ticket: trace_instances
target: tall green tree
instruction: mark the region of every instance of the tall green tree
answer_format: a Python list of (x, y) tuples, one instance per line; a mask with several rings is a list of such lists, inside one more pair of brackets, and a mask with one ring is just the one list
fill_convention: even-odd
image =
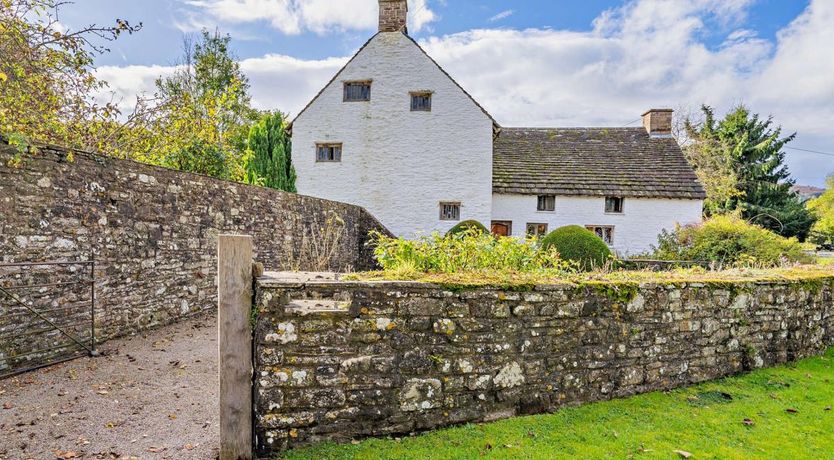
[(296, 175), (291, 156), (291, 141), (286, 129), (285, 116), (279, 112), (265, 114), (250, 130), (248, 138), (248, 147), (249, 155), (247, 169), (247, 182), (294, 193), (297, 191), (295, 185)]
[(720, 200), (715, 200), (713, 212), (717, 214), (737, 211), (747, 220), (787, 237), (797, 237), (803, 241), (808, 235), (815, 219), (791, 188), (795, 184), (785, 163), (783, 147), (795, 138), (795, 133), (782, 138), (781, 127), (773, 127), (772, 117), (762, 121), (757, 114), (752, 114), (744, 105), (731, 110), (721, 121), (716, 121), (712, 107), (703, 106), (704, 122), (697, 125), (691, 123), (688, 134), (696, 147), (725, 162), (737, 180), (735, 189), (739, 192)]
[[(243, 181), (246, 175), (246, 141), (251, 124), (259, 118), (259, 112), (251, 107), (248, 81), (230, 50), (230, 37), (217, 32), (211, 33), (204, 30), (196, 42), (189, 39), (185, 41), (182, 61), (173, 75), (156, 80), (157, 91), (153, 99), (144, 102), (155, 107), (152, 128), (155, 138), (151, 148), (146, 153), (146, 161), (166, 165), (192, 165), (215, 164), (218, 159), (224, 158), (226, 162), (225, 168), (212, 167), (208, 169), (212, 175), (223, 173), (227, 179)], [(184, 158), (188, 155), (212, 157), (207, 159)]]

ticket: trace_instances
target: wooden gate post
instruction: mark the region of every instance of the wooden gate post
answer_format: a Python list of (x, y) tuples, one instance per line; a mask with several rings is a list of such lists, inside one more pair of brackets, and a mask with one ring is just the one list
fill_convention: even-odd
[(231, 235), (219, 235), (218, 240), (218, 329), (220, 400), (220, 460), (251, 460), (253, 456), (252, 411), (252, 333), (250, 322), (253, 292), (253, 245), (251, 236)]

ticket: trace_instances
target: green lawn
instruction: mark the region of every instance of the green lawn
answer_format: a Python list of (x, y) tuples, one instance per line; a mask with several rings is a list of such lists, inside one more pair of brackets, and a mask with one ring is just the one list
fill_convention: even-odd
[(556, 459), (560, 458), (675, 459), (683, 458), (676, 450), (691, 453), (693, 459), (834, 459), (834, 383), (834, 347), (823, 356), (805, 360), (792, 365), (758, 371), (741, 376), (664, 393), (656, 392), (623, 399), (564, 409), (555, 414), (515, 418), (489, 424), (463, 426), (400, 439), (370, 439), (354, 445), (324, 444), (289, 452), (285, 459), (470, 459), (489, 458)]

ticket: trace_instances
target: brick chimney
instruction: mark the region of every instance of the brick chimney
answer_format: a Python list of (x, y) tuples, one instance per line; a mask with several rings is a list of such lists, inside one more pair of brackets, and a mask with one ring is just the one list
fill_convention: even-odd
[(672, 123), (673, 109), (650, 109), (642, 115), (643, 126), (652, 138), (657, 138), (672, 137)]
[(408, 11), (407, 0), (379, 0), (379, 32), (397, 32), (401, 31), (407, 34), (407, 15)]

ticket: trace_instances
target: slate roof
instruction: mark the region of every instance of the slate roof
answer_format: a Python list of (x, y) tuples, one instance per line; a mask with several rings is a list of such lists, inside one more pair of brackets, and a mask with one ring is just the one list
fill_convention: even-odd
[(494, 144), (493, 169), (493, 192), (498, 193), (541, 194), (659, 198), (702, 199), (707, 195), (675, 140), (671, 138), (650, 138), (644, 127), (634, 128), (502, 128)]

